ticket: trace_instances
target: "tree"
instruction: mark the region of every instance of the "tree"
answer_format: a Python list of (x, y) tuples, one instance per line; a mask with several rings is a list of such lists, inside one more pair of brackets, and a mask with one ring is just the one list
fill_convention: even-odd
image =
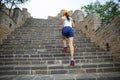
[(99, 14), (99, 10), (101, 6), (101, 5), (99, 1), (96, 1), (98, 2), (88, 4), (88, 5), (81, 7), (82, 11), (83, 9), (85, 13), (85, 16), (89, 15), (89, 14), (98, 12)]
[(94, 3), (92, 3), (86, 6), (81, 7), (82, 11), (83, 9), (85, 13), (85, 17), (86, 16), (92, 13), (98, 13), (100, 16), (103, 24), (104, 23), (108, 21), (108, 20), (113, 18), (115, 16), (120, 15), (120, 8), (118, 7), (120, 7), (119, 3), (117, 3), (111, 0), (112, 1), (108, 1), (104, 4), (103, 5), (99, 3), (101, 2), (97, 1)]
[(6, 7), (9, 8), (9, 16), (11, 13), (11, 11), (13, 8), (20, 7), (18, 6), (25, 3), (30, 0), (0, 0), (0, 11), (2, 9), (4, 5), (8, 6)]

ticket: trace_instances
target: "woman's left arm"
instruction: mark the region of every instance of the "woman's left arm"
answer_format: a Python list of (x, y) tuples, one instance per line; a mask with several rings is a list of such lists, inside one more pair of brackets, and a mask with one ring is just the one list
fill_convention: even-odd
[(72, 23), (72, 27), (75, 28), (76, 27), (75, 22), (75, 20), (71, 19)]

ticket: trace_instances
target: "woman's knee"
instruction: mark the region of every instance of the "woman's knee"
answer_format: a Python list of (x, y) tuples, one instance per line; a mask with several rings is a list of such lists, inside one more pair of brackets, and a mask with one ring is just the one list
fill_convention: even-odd
[(73, 43), (69, 43), (69, 47), (73, 47)]

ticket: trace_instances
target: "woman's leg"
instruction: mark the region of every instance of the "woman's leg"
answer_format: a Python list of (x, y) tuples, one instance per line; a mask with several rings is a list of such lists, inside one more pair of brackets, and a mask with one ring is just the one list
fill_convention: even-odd
[(64, 47), (67, 47), (66, 41), (66, 37), (63, 36), (62, 39)]
[(66, 53), (67, 51), (67, 44), (66, 37), (64, 36), (62, 37), (63, 45), (64, 45), (63, 48), (63, 52)]
[(70, 37), (69, 40), (70, 53), (71, 58), (75, 57), (74, 56), (74, 48), (73, 43), (74, 37)]

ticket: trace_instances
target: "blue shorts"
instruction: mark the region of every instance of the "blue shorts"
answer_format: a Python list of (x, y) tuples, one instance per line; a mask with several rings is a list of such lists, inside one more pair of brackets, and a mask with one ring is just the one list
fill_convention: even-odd
[(66, 26), (67, 27), (63, 27), (62, 31), (62, 35), (68, 38), (70, 37), (74, 37), (74, 31), (72, 27)]

